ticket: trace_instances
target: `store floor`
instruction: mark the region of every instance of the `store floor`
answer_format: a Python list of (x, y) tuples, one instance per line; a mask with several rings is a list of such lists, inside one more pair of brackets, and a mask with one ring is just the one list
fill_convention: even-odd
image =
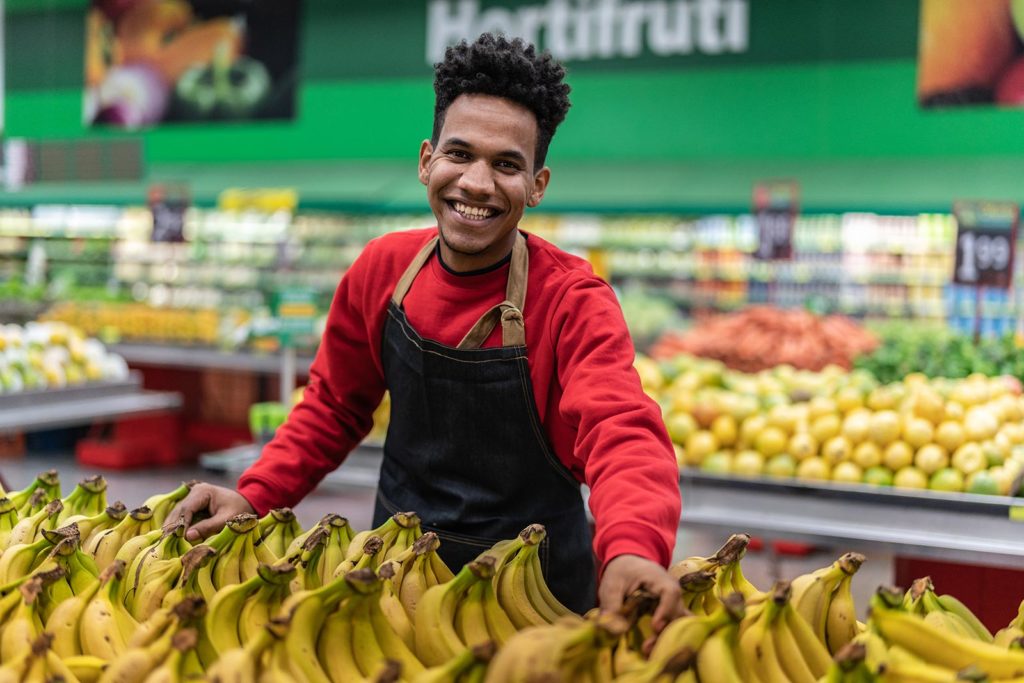
[[(14, 491), (25, 486), (41, 471), (54, 468), (60, 473), (65, 494), (72, 489), (74, 483), (89, 475), (102, 474), (108, 482), (108, 500), (121, 500), (130, 508), (138, 506), (151, 494), (172, 490), (183, 481), (195, 479), (221, 485), (233, 486), (236, 479), (195, 465), (143, 470), (104, 470), (80, 466), (71, 454), (30, 454), (22, 458), (0, 460), (0, 472)], [(830, 563), (848, 549), (839, 544), (832, 548), (820, 547), (810, 554), (799, 556), (774, 553), (768, 545), (763, 550), (748, 553), (743, 561), (744, 574), (758, 587), (767, 587), (780, 578), (790, 579)], [(368, 528), (372, 520), (374, 492), (364, 487), (353, 486), (329, 490), (315, 490), (294, 508), (302, 526), (312, 525), (326, 513), (333, 512), (346, 516), (355, 529)], [(853, 587), (855, 603), (864, 611), (876, 586), (893, 583), (893, 557), (887, 552), (868, 553), (868, 560), (854, 578)], [(726, 537), (702, 531), (683, 529), (679, 535), (675, 555), (677, 560), (690, 555), (710, 555), (722, 544)]]

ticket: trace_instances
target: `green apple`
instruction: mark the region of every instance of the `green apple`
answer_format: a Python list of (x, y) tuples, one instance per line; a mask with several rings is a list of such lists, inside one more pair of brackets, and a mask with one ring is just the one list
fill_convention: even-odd
[(1011, 10), (1014, 24), (1018, 33), (1022, 40), (1024, 40), (1024, 0), (1011, 0)]

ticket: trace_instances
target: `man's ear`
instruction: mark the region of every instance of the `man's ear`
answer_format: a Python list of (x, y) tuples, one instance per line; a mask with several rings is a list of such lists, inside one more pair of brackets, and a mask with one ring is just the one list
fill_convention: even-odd
[(428, 184), (430, 172), (429, 164), (433, 154), (433, 146), (430, 140), (422, 140), (419, 157), (418, 172), (419, 181), (425, 186)]
[(534, 183), (527, 201), (527, 206), (532, 207), (539, 205), (543, 198), (550, 179), (550, 169), (545, 166), (534, 176)]

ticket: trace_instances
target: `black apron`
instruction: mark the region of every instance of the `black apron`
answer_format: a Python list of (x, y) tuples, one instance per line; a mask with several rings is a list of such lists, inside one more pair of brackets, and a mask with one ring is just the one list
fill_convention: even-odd
[[(425, 528), (441, 537), (440, 555), (455, 572), (497, 541), (514, 537), (530, 523), (542, 523), (548, 531), (540, 549), (541, 566), (552, 592), (569, 608), (581, 614), (595, 605), (596, 581), (590, 531), (578, 482), (554, 455), (541, 428), (529, 372), (522, 312), (528, 271), (528, 252), (523, 235), (518, 233), (512, 255), (505, 301), (486, 312), (456, 348), (422, 338), (410, 325), (401, 305), (417, 273), (436, 250), (437, 237), (421, 250), (400, 280), (390, 303), (383, 334), (382, 363), (391, 400), (391, 418), (384, 449), (374, 520), (375, 527), (400, 510), (418, 512)], [(500, 320), (504, 346), (495, 348), (479, 348)]]

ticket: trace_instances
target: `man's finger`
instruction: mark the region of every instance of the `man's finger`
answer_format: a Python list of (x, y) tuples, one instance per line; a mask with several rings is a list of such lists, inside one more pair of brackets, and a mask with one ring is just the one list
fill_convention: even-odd
[(215, 516), (202, 520), (189, 528), (186, 534), (186, 540), (192, 542), (207, 538), (210, 535), (219, 531), (225, 524), (229, 517), (222, 515), (215, 515)]
[(191, 492), (174, 507), (168, 515), (166, 519), (163, 527), (165, 531), (169, 531), (182, 519), (185, 523), (187, 528), (191, 523), (194, 513), (206, 507), (209, 503), (209, 495), (204, 493), (201, 485), (197, 485)]
[(601, 583), (599, 594), (599, 602), (602, 610), (608, 612), (617, 612), (621, 609), (624, 598), (625, 591), (620, 581), (616, 580), (606, 580)]
[(658, 633), (681, 613), (681, 589), (675, 581), (667, 581), (659, 584), (655, 591), (659, 596), (659, 603), (652, 620), (652, 627)]

